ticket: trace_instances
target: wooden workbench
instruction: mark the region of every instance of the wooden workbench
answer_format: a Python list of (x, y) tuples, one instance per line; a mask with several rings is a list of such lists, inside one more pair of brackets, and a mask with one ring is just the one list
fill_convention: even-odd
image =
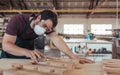
[[(77, 67), (73, 69), (71, 69), (64, 73), (64, 75), (103, 75), (102, 72), (102, 67), (101, 63), (97, 63), (93, 64), (83, 64), (85, 65), (81, 64), (77, 64)], [(0, 59), (0, 69), (2, 70), (6, 70), (10, 69), (12, 64), (15, 63), (26, 64), (24, 63), (30, 62), (30, 60), (22, 59)], [(32, 74), (35, 75), (40, 75), (38, 74), (34, 73), (36, 74)]]

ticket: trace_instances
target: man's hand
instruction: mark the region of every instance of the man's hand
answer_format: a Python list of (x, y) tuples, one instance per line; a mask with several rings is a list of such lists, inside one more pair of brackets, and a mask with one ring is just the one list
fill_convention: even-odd
[(26, 51), (25, 54), (26, 57), (30, 57), (34, 62), (38, 62), (38, 58), (44, 58), (44, 55), (39, 51), (35, 49), (36, 50), (30, 51)]
[(88, 63), (95, 63), (95, 62), (89, 59), (84, 58), (80, 58), (79, 61), (79, 63), (83, 64)]

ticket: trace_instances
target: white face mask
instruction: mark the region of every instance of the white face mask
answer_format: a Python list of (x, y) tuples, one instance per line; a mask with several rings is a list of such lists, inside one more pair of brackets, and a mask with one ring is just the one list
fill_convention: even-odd
[(38, 25), (35, 25), (34, 30), (34, 32), (38, 35), (43, 35), (44, 34), (46, 30)]

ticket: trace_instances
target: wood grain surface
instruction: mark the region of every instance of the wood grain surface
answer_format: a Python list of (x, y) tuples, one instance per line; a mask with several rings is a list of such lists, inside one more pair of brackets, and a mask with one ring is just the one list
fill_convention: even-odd
[[(44, 66), (46, 65), (48, 64), (43, 64), (45, 65), (43, 66), (39, 64), (32, 65), (34, 64), (31, 65), (30, 62), (32, 60), (20, 59), (0, 59), (0, 69), (3, 70), (4, 70), (3, 73), (3, 75), (103, 75), (102, 68), (101, 66), (103, 65), (101, 63), (89, 64), (78, 64), (78, 63), (73, 65), (72, 68), (64, 68), (66, 67), (62, 65), (62, 67), (58, 66), (59, 67), (53, 67), (53, 64), (51, 68), (51, 66)], [(24, 65), (23, 66), (22, 70), (20, 67), (20, 69), (10, 66), (13, 65), (15, 63)], [(43, 61), (42, 63), (44, 63)], [(58, 63), (60, 63), (59, 61)], [(39, 68), (38, 66), (39, 65)]]
[(102, 75), (120, 75), (120, 59), (108, 59), (110, 60), (106, 59), (102, 61), (104, 74)]

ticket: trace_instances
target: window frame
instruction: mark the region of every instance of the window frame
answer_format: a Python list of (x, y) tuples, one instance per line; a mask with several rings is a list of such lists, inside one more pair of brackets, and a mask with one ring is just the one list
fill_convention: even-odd
[[(112, 24), (91, 24), (91, 33), (95, 34), (95, 35), (112, 35), (112, 31), (107, 31), (107, 29), (109, 30), (112, 30)], [(96, 28), (92, 28), (92, 25), (96, 26)], [(110, 26), (111, 25), (111, 29), (110, 28), (106, 28), (109, 25)], [(106, 34), (107, 32), (108, 34)], [(93, 32), (93, 31), (95, 31)], [(102, 33), (102, 32), (104, 32)], [(97, 27), (98, 26), (98, 27)], [(102, 28), (103, 28), (103, 29)], [(99, 30), (98, 30), (99, 29)], [(95, 33), (94, 33), (95, 32)], [(98, 32), (99, 32), (99, 33)], [(100, 33), (101, 32), (101, 33)], [(105, 34), (104, 34), (105, 33)]]
[[(70, 35), (84, 35), (84, 24), (65, 24), (63, 25), (63, 32), (64, 34), (70, 34)], [(65, 26), (68, 27), (68, 31), (67, 28), (65, 28)], [(74, 34), (74, 32), (78, 32)], [(81, 28), (81, 27), (83, 27)], [(79, 30), (79, 29), (81, 29)], [(80, 27), (80, 28), (79, 27)], [(75, 29), (76, 28), (76, 29)], [(66, 30), (66, 31), (65, 31)], [(78, 30), (78, 31), (77, 30)], [(82, 32), (81, 32), (82, 31)], [(80, 33), (79, 33), (80, 32)]]

